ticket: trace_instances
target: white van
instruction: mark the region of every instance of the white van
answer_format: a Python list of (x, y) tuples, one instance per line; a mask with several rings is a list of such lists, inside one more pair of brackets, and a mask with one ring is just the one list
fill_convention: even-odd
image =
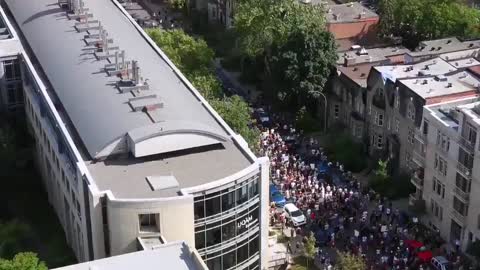
[(306, 218), (302, 212), (293, 204), (291, 203), (287, 203), (284, 207), (284, 211), (286, 215), (287, 218), (290, 219), (295, 227), (300, 226), (306, 224)]

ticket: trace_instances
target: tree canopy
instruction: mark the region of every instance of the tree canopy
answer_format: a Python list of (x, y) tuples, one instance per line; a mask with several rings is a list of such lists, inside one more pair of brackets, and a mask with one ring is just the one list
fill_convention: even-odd
[(380, 26), (382, 34), (399, 36), (403, 38), (405, 45), (411, 48), (416, 47), (420, 40), (436, 39), (451, 36), (458, 36), (464, 38), (474, 38), (480, 36), (480, 11), (469, 7), (459, 0), (379, 0)]
[(231, 128), (243, 137), (251, 147), (255, 147), (258, 142), (259, 131), (251, 127), (251, 118), (250, 109), (247, 103), (239, 96), (224, 97), (221, 83), (217, 78), (213, 70), (214, 52), (203, 39), (191, 37), (182, 30), (172, 30), (166, 31), (158, 29), (152, 29), (146, 31), (155, 42), (165, 53), (170, 59), (184, 74), (196, 89), (198, 89)]
[(315, 29), (311, 29), (305, 28), (291, 34), (284, 45), (274, 49), (273, 56), (271, 61), (274, 93), (280, 100), (289, 104), (294, 108), (299, 108), (308, 104), (313, 100), (319, 99), (337, 59), (335, 39), (331, 33)]
[(335, 270), (366, 270), (367, 268), (365, 262), (361, 257), (345, 252), (338, 252), (337, 259), (337, 265), (335, 266)]
[(314, 5), (304, 5), (295, 0), (264, 0), (260, 1), (254, 0), (244, 0), (239, 2), (235, 15), (235, 22), (234, 29), (237, 35), (240, 47), (248, 56), (253, 57), (261, 55), (270, 48), (275, 45), (281, 46), (288, 38), (290, 34), (301, 28), (325, 29), (325, 19), (322, 6)]
[(0, 270), (48, 270), (48, 269), (44, 262), (40, 261), (35, 253), (29, 252), (19, 253), (11, 260), (0, 259)]

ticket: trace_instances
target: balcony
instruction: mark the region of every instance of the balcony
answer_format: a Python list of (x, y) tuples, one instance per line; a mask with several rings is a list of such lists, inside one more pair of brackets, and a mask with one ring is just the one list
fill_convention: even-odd
[(412, 161), (420, 167), (424, 167), (425, 165), (425, 154), (422, 152), (415, 150), (414, 149), (412, 157)]
[(452, 208), (451, 213), (452, 218), (456, 220), (461, 225), (465, 224), (466, 218), (466, 216), (465, 216), (456, 210)]
[(468, 139), (463, 137), (464, 136), (460, 136), (459, 139), (459, 145), (470, 154), (474, 154), (475, 148), (475, 144), (473, 141), (473, 143), (469, 140)]
[(457, 164), (457, 168), (458, 172), (460, 172), (466, 179), (471, 180), (472, 178), (472, 173), (471, 169), (468, 168), (463, 165), (462, 163), (458, 162)]
[(415, 138), (416, 139), (422, 143), (425, 144), (427, 143), (427, 139), (426, 136), (428, 135), (421, 132), (417, 131), (414, 136)]
[(460, 199), (462, 202), (467, 203), (468, 203), (469, 197), (469, 193), (468, 193), (464, 191), (460, 188), (458, 187), (454, 187), (453, 192), (459, 200)]
[(413, 184), (419, 189), (423, 189), (423, 184), (424, 180), (419, 176), (422, 176), (418, 173), (414, 173), (411, 178), (411, 180), (412, 184)]

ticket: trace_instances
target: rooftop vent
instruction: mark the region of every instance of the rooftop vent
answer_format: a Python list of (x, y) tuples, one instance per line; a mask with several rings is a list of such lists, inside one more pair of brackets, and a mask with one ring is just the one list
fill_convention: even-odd
[(442, 82), (447, 81), (447, 77), (443, 75), (438, 75), (434, 77), (436, 81), (440, 81)]
[(359, 55), (368, 55), (368, 51), (363, 47), (356, 53)]
[(164, 190), (174, 188), (178, 188), (179, 184), (176, 178), (172, 175), (168, 176), (147, 176), (146, 179), (152, 190), (153, 191), (160, 190)]
[(474, 43), (471, 43), (467, 46), (470, 48), (474, 46)]
[(359, 45), (355, 45), (357, 44), (351, 46), (351, 50), (360, 50), (361, 48), (361, 46)]
[(428, 84), (428, 80), (424, 79), (422, 82), (422, 85), (424, 85)]
[(450, 82), (449, 82), (446, 87), (446, 88), (450, 88), (454, 85)]
[(449, 44), (453, 41), (449, 39), (449, 41), (448, 39), (446, 43)]
[(353, 71), (357, 71), (358, 69), (359, 68), (355, 67), (354, 66)]
[(365, 77), (366, 75), (366, 73), (362, 73), (361, 72), (360, 77)]
[(428, 94), (429, 94), (434, 91), (433, 89), (429, 89), (425, 92)]
[(339, 20), (340, 18), (340, 14), (335, 14), (334, 12), (333, 16), (334, 20)]
[(442, 48), (440, 45), (438, 48), (437, 46), (437, 51), (441, 50)]

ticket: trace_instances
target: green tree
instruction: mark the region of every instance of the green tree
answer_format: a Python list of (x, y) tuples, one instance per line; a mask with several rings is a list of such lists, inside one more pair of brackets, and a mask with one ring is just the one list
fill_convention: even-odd
[(27, 225), (14, 220), (9, 222), (4, 223), (0, 223), (0, 258), (10, 258), (14, 256), (14, 255), (22, 250), (27, 241), (29, 231), (30, 231)]
[(44, 262), (40, 261), (35, 253), (27, 252), (23, 253), (19, 253), (11, 260), (0, 259), (0, 270), (48, 270), (48, 269)]
[(186, 4), (186, 0), (168, 0), (169, 5), (175, 9), (181, 10), (181, 9), (185, 8)]
[(377, 169), (375, 171), (375, 175), (383, 180), (385, 180), (389, 178), (388, 170), (388, 166), (389, 160), (382, 161), (380, 158), (378, 161)]
[(284, 103), (290, 104), (294, 111), (303, 106), (315, 104), (315, 101), (319, 99), (334, 67), (337, 59), (336, 47), (335, 40), (332, 34), (323, 30), (319, 29), (302, 28), (289, 36), (287, 42), (281, 47), (275, 48), (272, 60), (272, 77), (274, 84), (274, 96)]
[(273, 46), (282, 46), (288, 39), (291, 34), (302, 28), (321, 29), (325, 29), (325, 19), (323, 9), (318, 5), (304, 5), (295, 0), (264, 0), (260, 1), (254, 0), (242, 0), (238, 5), (235, 15), (235, 21), (234, 30), (237, 34), (237, 44), (246, 57), (255, 58), (260, 56), (264, 58), (266, 73), (270, 72), (268, 64), (270, 56), (270, 51)]
[(365, 262), (361, 257), (354, 255), (350, 253), (342, 252), (338, 252), (337, 255), (337, 264), (335, 267), (336, 270), (366, 270), (367, 268)]
[(307, 269), (308, 269), (309, 261), (311, 260), (313, 261), (315, 257), (316, 253), (316, 249), (315, 245), (316, 243), (316, 239), (313, 232), (310, 232), (310, 233), (306, 239), (304, 247), (305, 247), (305, 251), (304, 249), (307, 265)]
[(469, 7), (460, 1), (456, 0), (379, 0), (379, 11), (381, 19), (380, 25), (381, 31), (384, 35), (394, 35), (401, 36), (406, 46), (412, 48), (417, 46), (419, 41), (429, 39), (436, 39), (451, 36), (458, 36), (464, 38), (474, 38), (479, 36), (480, 15), (480, 11)]

